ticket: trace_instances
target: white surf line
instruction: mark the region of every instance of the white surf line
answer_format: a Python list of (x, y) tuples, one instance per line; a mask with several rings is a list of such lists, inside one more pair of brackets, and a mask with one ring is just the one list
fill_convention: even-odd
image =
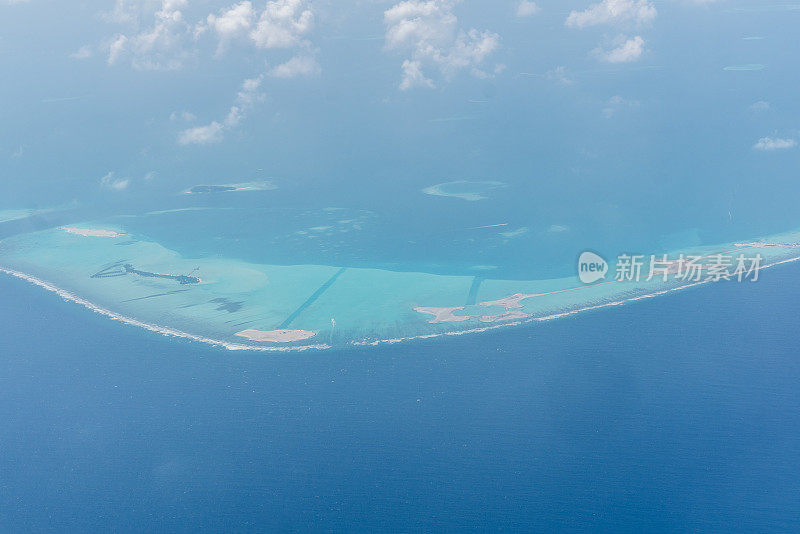
[[(0, 272), (16, 277), (55, 293), (64, 299), (81, 305), (92, 311), (129, 325), (135, 326), (170, 337), (183, 338), (231, 350), (237, 350), (267, 352), (285, 352), (328, 349), (332, 347), (327, 344), (276, 347), (272, 346), (257, 346), (233, 343), (188, 333), (179, 330), (146, 323), (103, 308), (39, 278), (11, 269), (0, 267)], [(575, 315), (582, 312), (600, 309), (655, 297), (712, 282), (708, 279), (693, 283), (637, 296), (549, 315), (484, 327), (381, 340), (371, 340), (351, 341), (347, 343), (354, 346), (375, 346), (383, 344), (392, 344), (409, 341), (478, 333), (535, 322), (546, 321)], [(799, 256), (760, 266), (757, 271), (800, 260)], [(552, 292), (571, 291), (579, 287)], [(606, 281), (611, 284), (616, 281)]]
[[(613, 306), (618, 306), (637, 301), (657, 297), (675, 291), (679, 291), (713, 282), (708, 279), (694, 283), (618, 300), (554, 314), (521, 320), (485, 327), (429, 334), (384, 340), (371, 340), (365, 339), (349, 342), (355, 346), (377, 346), (383, 344), (394, 344), (407, 341), (430, 339), (445, 336), (450, 336), (481, 333), (501, 328), (517, 326), (534, 322), (542, 322), (572, 316), (587, 311), (591, 311)], [(779, 261), (759, 267), (757, 271), (788, 263), (800, 261), (800, 256)], [(608, 281), (609, 284), (615, 281)]]
[(70, 292), (38, 278), (12, 269), (0, 267), (0, 272), (16, 277), (38, 286), (48, 291), (55, 293), (63, 299), (83, 306), (88, 309), (117, 321), (130, 325), (135, 326), (170, 337), (182, 338), (224, 348), (230, 350), (242, 350), (266, 352), (277, 352), (300, 351), (315, 349), (326, 349), (331, 347), (325, 344), (298, 346), (258, 346), (227, 342), (185, 332), (175, 329), (147, 323), (112, 311), (97, 305)]
[(509, 225), (509, 223), (501, 223), (499, 224), (495, 224), (485, 225), (473, 227), (465, 228), (465, 230), (472, 230), (489, 228), (504, 227)]
[[(532, 298), (556, 294), (590, 288), (613, 283), (623, 282), (624, 280), (618, 279), (614, 279), (601, 282), (546, 292), (531, 294), (519, 294), (517, 299), (519, 305), (515, 306), (506, 306), (506, 309), (515, 309), (524, 307), (520, 301)], [(777, 247), (780, 248), (800, 248), (800, 245), (791, 243), (781, 244), (775, 244), (759, 242), (758, 243), (734, 244), (738, 248), (716, 253), (709, 254), (704, 256), (698, 256), (697, 259), (705, 259), (720, 255), (726, 255), (743, 249), (752, 248)], [(498, 303), (515, 295), (491, 301), (480, 302), (479, 305), (486, 306), (503, 306)], [(768, 267), (769, 266), (761, 266), (758, 270)]]

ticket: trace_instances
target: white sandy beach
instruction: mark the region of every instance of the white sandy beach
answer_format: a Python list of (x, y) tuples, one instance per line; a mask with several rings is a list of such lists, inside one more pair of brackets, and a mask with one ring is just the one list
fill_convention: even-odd
[(283, 343), (297, 341), (307, 339), (315, 335), (315, 332), (304, 330), (293, 330), (283, 329), (267, 331), (263, 331), (250, 329), (235, 333), (235, 335), (246, 338), (253, 341), (266, 342), (279, 342)]
[(102, 229), (94, 229), (70, 227), (62, 227), (63, 230), (69, 233), (86, 237), (108, 237), (113, 238), (123, 236), (125, 234), (110, 230)]

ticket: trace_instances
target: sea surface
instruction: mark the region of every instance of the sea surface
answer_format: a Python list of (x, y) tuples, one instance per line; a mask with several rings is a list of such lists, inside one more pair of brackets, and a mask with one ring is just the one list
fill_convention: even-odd
[[(626, 2), (617, 20), (577, 29), (566, 22), (573, 12), (603, 14), (598, 0), (535, 0), (541, 11), (520, 19), (518, 2), (441, 2), (407, 24), (445, 32), (440, 59), (468, 58), (463, 36), (496, 34), (498, 45), (479, 66), (469, 61), (452, 72), (431, 55), (421, 69), (434, 87), (400, 88), (404, 66), (421, 58), (422, 44), (396, 50), (386, 12), (408, 10), (414, 2), (287, 1), (283, 4), (313, 11), (314, 22), (291, 49), (269, 49), (219, 37), (210, 22), (236, 1), (0, 2), (0, 316), (0, 532), (436, 532), (441, 531), (800, 532), (800, 260), (763, 270), (757, 282), (709, 283), (672, 292), (676, 284), (581, 284), (576, 264), (584, 252), (596, 253), (611, 265), (620, 254), (756, 252), (771, 264), (800, 257), (800, 97), (799, 5), (759, 0)], [(275, 67), (301, 55), (319, 64), (317, 75), (287, 79), (270, 75)], [(619, 38), (644, 44), (630, 63), (602, 61)], [(209, 144), (184, 144), (184, 133), (215, 124), (223, 129)], [(142, 71), (148, 60), (172, 60), (184, 67)], [(275, 2), (251, 2), (254, 18)]]
[(798, 531), (800, 502), (800, 341), (795, 330), (800, 311), (800, 265), (788, 264), (765, 271), (757, 283), (719, 283), (553, 321), (487, 333), (388, 346), (319, 352), (263, 354), (231, 351), (167, 337), (113, 321), (16, 278), (0, 276), (0, 347), (0, 528), (3, 532), (170, 531), (332, 531), (495, 530), (657, 532)]

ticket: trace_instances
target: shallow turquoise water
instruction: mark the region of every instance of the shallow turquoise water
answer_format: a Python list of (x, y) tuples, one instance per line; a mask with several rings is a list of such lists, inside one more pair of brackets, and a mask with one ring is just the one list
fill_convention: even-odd
[[(331, 242), (354, 246), (344, 234), (365, 230), (373, 221), (365, 215), (348, 218), (346, 210), (329, 208), (295, 214), (304, 227), (286, 235), (287, 226), (297, 225), (284, 207), (283, 227), (276, 230), (268, 224), (275, 213), (229, 208), (164, 210), (111, 218), (113, 222), (95, 221), (74, 223), (8, 237), (0, 242), (0, 259), (5, 273), (21, 277), (116, 320), (156, 332), (237, 349), (277, 350), (388, 343), (451, 334), (470, 334), (533, 321), (553, 320), (567, 315), (656, 296), (708, 281), (711, 272), (685, 280), (667, 276), (623, 281), (611, 256), (607, 275), (586, 285), (578, 279), (578, 265), (558, 278), (504, 279), (500, 273), (472, 268), (456, 275), (422, 271), (412, 262), (397, 263), (389, 268), (352, 266), (345, 262), (333, 264), (270, 264), (271, 255), (293, 254), (295, 242), (311, 242), (322, 248)], [(709, 263), (718, 254), (758, 256), (758, 268), (799, 260), (800, 232), (790, 232), (755, 240), (655, 250), (673, 260), (691, 253)], [(194, 236), (173, 250), (135, 229), (147, 226), (154, 218), (176, 235)], [(236, 251), (257, 247), (266, 263), (238, 259)], [(259, 243), (258, 227), (280, 234), (268, 244)], [(228, 236), (222, 228), (235, 226), (231, 219), (246, 229), (241, 237)], [(331, 224), (304, 225), (325, 216)], [(196, 226), (197, 216), (205, 219), (206, 229)], [(502, 235), (504, 227), (492, 227)]]

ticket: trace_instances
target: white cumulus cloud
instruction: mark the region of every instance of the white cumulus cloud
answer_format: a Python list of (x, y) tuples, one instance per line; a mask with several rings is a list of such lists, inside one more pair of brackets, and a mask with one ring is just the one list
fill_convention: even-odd
[(517, 5), (516, 16), (519, 18), (524, 18), (529, 17), (539, 12), (540, 8), (535, 2), (526, 0), (521, 0)]
[(566, 67), (562, 66), (557, 66), (556, 68), (552, 69), (545, 74), (546, 79), (553, 81), (561, 85), (568, 86), (566, 85), (571, 85), (575, 82), (568, 74)]
[(137, 27), (141, 25), (141, 19), (148, 16), (152, 17), (152, 25), (141, 31), (134, 30), (127, 33), (119, 33), (108, 44), (108, 64), (113, 65), (124, 59), (128, 59), (133, 67), (140, 70), (170, 70), (179, 68), (191, 54), (187, 44), (191, 39), (191, 27), (184, 18), (182, 10), (187, 4), (187, 0), (162, 0), (158, 9), (153, 13), (143, 13), (142, 10), (118, 0), (114, 10), (106, 15), (107, 20), (129, 24)]
[[(222, 10), (217, 14), (209, 14), (206, 19), (207, 25), (219, 39), (218, 53), (222, 52), (228, 42), (245, 37), (251, 32), (256, 18), (256, 13), (250, 1), (244, 1), (231, 7)], [(202, 26), (198, 28), (201, 32), (206, 29)]]
[(169, 117), (171, 121), (181, 120), (187, 122), (191, 122), (195, 120), (197, 116), (185, 110), (180, 112), (172, 112)]
[(130, 181), (128, 178), (121, 179), (115, 177), (115, 173), (113, 172), (109, 172), (100, 179), (100, 186), (103, 188), (110, 189), (116, 191), (121, 191), (127, 189), (129, 185)]
[(321, 72), (321, 68), (315, 58), (311, 56), (304, 55), (302, 56), (296, 56), (283, 63), (276, 66), (269, 71), (270, 76), (281, 78), (291, 78), (301, 76), (313, 76), (317, 75)]
[(422, 71), (420, 62), (418, 61), (405, 60), (402, 65), (403, 76), (399, 88), (402, 90), (406, 90), (415, 87), (428, 87), (432, 88), (435, 86), (432, 80), (426, 78)]
[(756, 102), (749, 106), (749, 109), (754, 112), (761, 112), (770, 111), (771, 107), (770, 103), (766, 101), (761, 100)]
[(566, 20), (566, 26), (574, 28), (583, 28), (597, 25), (623, 23), (632, 23), (640, 25), (650, 22), (656, 18), (658, 10), (647, 0), (602, 0), (601, 2), (591, 5), (583, 11), (571, 11)]
[(198, 41), (206, 35), (217, 39), (217, 55), (222, 55), (232, 42), (241, 42), (261, 50), (305, 47), (310, 51), (310, 42), (304, 37), (312, 30), (314, 15), (308, 0), (273, 0), (262, 3), (245, 0), (206, 15), (198, 22), (189, 22), (184, 12), (188, 5), (188, 0), (117, 0), (112, 10), (103, 16), (106, 21), (125, 26), (125, 29), (106, 41), (107, 61), (111, 65), (128, 61), (134, 68), (142, 70), (168, 70), (180, 68), (190, 59), (198, 55)]
[(250, 35), (255, 44), (261, 48), (291, 48), (301, 43), (302, 36), (310, 31), (313, 25), (313, 13), (310, 8), (306, 8), (304, 0), (280, 0), (267, 2), (266, 6)]
[(602, 61), (610, 63), (625, 63), (638, 60), (644, 52), (645, 41), (641, 36), (637, 36), (630, 38), (626, 38), (620, 35), (614, 42), (614, 47), (609, 50), (599, 47), (593, 51), (593, 55)]
[(198, 144), (212, 144), (222, 140), (226, 131), (233, 129), (242, 121), (255, 102), (263, 99), (263, 94), (259, 90), (264, 76), (245, 80), (234, 102), (224, 119), (212, 122), (206, 125), (191, 127), (181, 131), (178, 137), (178, 142), (183, 145)]
[(773, 151), (793, 148), (797, 146), (797, 142), (795, 139), (787, 138), (781, 138), (763, 137), (752, 147), (756, 150), (765, 151)]
[(257, 10), (250, 1), (246, 0), (220, 11), (216, 14), (209, 14), (206, 19), (206, 25), (197, 29), (202, 33), (207, 27), (219, 38), (221, 48), (230, 41), (241, 40), (263, 49), (285, 49), (305, 44), (304, 37), (313, 27), (314, 13), (305, 0), (278, 0), (266, 2), (262, 11)]
[(223, 124), (217, 121), (213, 121), (207, 125), (194, 127), (182, 131), (179, 135), (178, 140), (181, 145), (197, 144), (210, 144), (220, 142), (223, 138)]
[(407, 0), (394, 5), (384, 12), (384, 22), (386, 26), (385, 45), (387, 50), (399, 52), (407, 55), (402, 64), (403, 76), (399, 88), (405, 90), (414, 87), (431, 87), (435, 85), (428, 72), (435, 71), (445, 79), (450, 79), (459, 71), (467, 69), (474, 72), (482, 72), (478, 68), (499, 46), (499, 36), (487, 30), (480, 31), (476, 29), (466, 30), (459, 28), (457, 16), (452, 12), (457, 0)]
[(83, 46), (73, 53), (69, 55), (70, 58), (75, 59), (89, 59), (92, 55), (92, 49), (88, 46)]

